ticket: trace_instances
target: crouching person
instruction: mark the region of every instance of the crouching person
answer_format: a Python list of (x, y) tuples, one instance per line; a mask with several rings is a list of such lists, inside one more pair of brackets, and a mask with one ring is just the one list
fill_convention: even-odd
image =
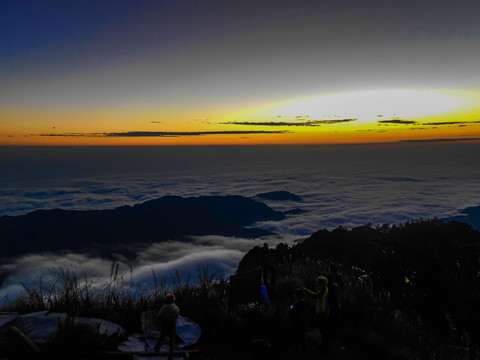
[(179, 308), (175, 304), (175, 298), (174, 294), (170, 293), (166, 295), (166, 302), (160, 309), (158, 315), (158, 319), (160, 326), (160, 335), (158, 340), (154, 348), (154, 352), (158, 352), (161, 346), (166, 343), (168, 343), (164, 340), (168, 337), (169, 351), (169, 359), (172, 359), (172, 355), (175, 347), (176, 330), (176, 326), (177, 320), (179, 316)]

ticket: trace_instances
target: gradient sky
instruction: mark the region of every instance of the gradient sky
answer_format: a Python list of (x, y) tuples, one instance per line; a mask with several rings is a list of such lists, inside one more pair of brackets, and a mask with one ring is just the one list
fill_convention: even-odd
[(0, 145), (40, 144), (239, 144), (334, 143), (480, 139), (480, 2), (469, 0), (363, 0), (290, 0), (126, 1), (122, 0), (42, 1), (2, 0), (0, 7)]

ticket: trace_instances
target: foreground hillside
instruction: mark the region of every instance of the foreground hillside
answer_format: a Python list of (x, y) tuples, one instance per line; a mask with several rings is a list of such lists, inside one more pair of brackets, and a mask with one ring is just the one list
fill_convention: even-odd
[[(296, 279), (298, 286), (311, 285), (316, 275), (328, 275), (328, 265), (333, 262), (341, 268), (345, 279), (345, 295), (343, 311), (344, 328), (360, 339), (369, 334), (370, 340), (362, 339), (363, 343), (384, 343), (381, 356), (402, 359), (462, 359), (466, 357), (466, 348), (470, 346), (471, 358), (475, 358), (479, 340), (480, 306), (480, 233), (464, 223), (431, 220), (412, 222), (399, 226), (383, 226), (374, 228), (370, 226), (357, 227), (350, 230), (340, 227), (332, 231), (322, 230), (316, 232), (303, 242), (291, 247), (279, 246), (274, 250), (279, 276), (279, 283), (274, 291), (279, 293), (283, 278)], [(239, 272), (255, 268), (260, 262), (261, 247), (255, 247), (239, 263)]]
[[(159, 280), (154, 289), (142, 289), (140, 284), (126, 283), (113, 264), (111, 283), (97, 291), (87, 279), (82, 280), (72, 273), (64, 272), (64, 279), (51, 288), (44, 284), (44, 289), (29, 289), (29, 298), (17, 302), (4, 310), (24, 312), (43, 310), (67, 313), (70, 317), (85, 316), (101, 318), (117, 323), (127, 330), (127, 334), (141, 331), (140, 318), (143, 311), (160, 307), (167, 291), (174, 291), (182, 314), (202, 326), (202, 336), (196, 346), (196, 358), (225, 359), (295, 359), (289, 314), (295, 288), (312, 287), (316, 276), (326, 274), (330, 263), (336, 263), (344, 278), (345, 285), (342, 302), (340, 322), (329, 354), (321, 354), (320, 335), (313, 326), (308, 334), (308, 345), (312, 356), (327, 359), (396, 359), (400, 360), (433, 359), (475, 359), (479, 342), (480, 278), (480, 233), (463, 223), (432, 220), (407, 223), (401, 226), (359, 227), (349, 230), (340, 227), (332, 231), (320, 230), (302, 242), (292, 246), (281, 244), (270, 250), (276, 275), (275, 283), (267, 282), (267, 289), (272, 305), (271, 310), (261, 300), (260, 294), (239, 305), (231, 301), (232, 284), (226, 279), (217, 278), (205, 268), (198, 275), (197, 281), (182, 284), (179, 280), (170, 287)], [(82, 339), (68, 331), (60, 336), (54, 345), (43, 349), (48, 354), (88, 355), (89, 351), (101, 351), (114, 349), (116, 344), (101, 345), (93, 339)], [(260, 268), (264, 247), (256, 246), (247, 253), (238, 265), (238, 275)], [(314, 299), (308, 298), (313, 310)]]

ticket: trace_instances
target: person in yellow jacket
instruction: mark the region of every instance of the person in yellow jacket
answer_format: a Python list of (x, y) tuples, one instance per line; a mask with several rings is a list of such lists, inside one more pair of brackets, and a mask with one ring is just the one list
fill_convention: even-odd
[(316, 299), (315, 303), (316, 317), (316, 325), (318, 326), (322, 336), (322, 348), (327, 352), (329, 351), (330, 343), (330, 331), (329, 318), (328, 289), (328, 279), (324, 276), (321, 275), (316, 278), (315, 289), (311, 290), (306, 288), (305, 290), (308, 295)]

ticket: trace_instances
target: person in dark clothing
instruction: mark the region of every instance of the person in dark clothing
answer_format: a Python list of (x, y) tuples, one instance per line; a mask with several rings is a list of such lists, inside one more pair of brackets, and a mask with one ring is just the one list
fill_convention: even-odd
[(158, 315), (158, 320), (160, 324), (160, 335), (158, 340), (154, 348), (154, 352), (158, 352), (161, 346), (167, 342), (165, 340), (168, 336), (169, 350), (169, 359), (172, 359), (173, 352), (175, 347), (176, 330), (176, 326), (177, 320), (179, 316), (179, 308), (175, 304), (175, 298), (174, 294), (166, 294), (166, 302), (160, 309)]
[(301, 289), (296, 289), (294, 293), (294, 297), (295, 301), (293, 305), (291, 305), (289, 313), (291, 321), (292, 327), (292, 333), (296, 354), (298, 359), (308, 359), (308, 352), (306, 344), (306, 336), (309, 326), (309, 321), (310, 313), (311, 309), (309, 303), (305, 300), (304, 295), (304, 291)]
[(262, 258), (260, 259), (261, 263), (263, 279), (264, 284), (267, 285), (270, 283), (271, 287), (274, 288), (276, 283), (276, 273), (274, 267), (274, 250), (269, 248), (267, 243), (264, 243), (260, 256)]
[(340, 321), (340, 312), (343, 295), (344, 283), (342, 275), (338, 271), (336, 264), (331, 264), (329, 270), (329, 274), (327, 275), (329, 291), (328, 292), (329, 316), (330, 328), (332, 336), (336, 336), (337, 334)]

